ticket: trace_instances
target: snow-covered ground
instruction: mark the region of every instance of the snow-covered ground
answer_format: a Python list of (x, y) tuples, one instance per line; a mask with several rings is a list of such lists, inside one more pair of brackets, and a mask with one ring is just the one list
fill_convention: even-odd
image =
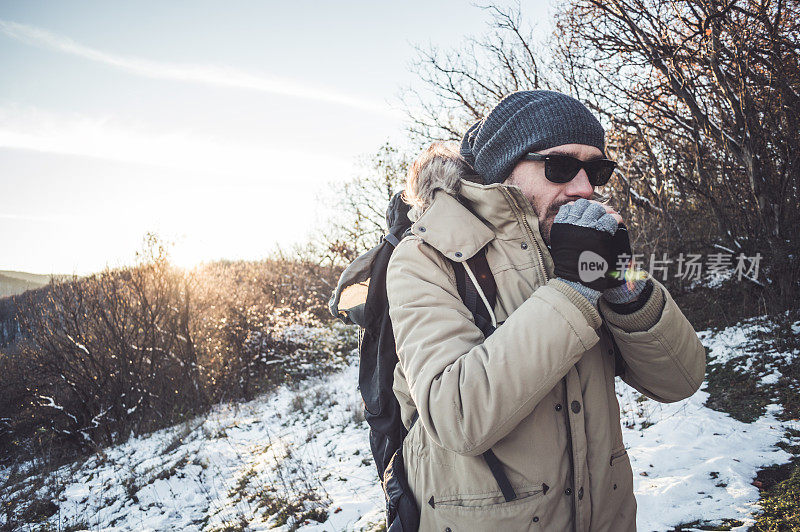
[(278, 508), (300, 503), (300, 511), (327, 518), (323, 524), (310, 519), (301, 530), (367, 530), (371, 522), (380, 522), (383, 497), (371, 459), (358, 395), (356, 363), (341, 372), (325, 378), (310, 379), (295, 388), (283, 387), (275, 393), (249, 402), (217, 406), (208, 416), (112, 447), (80, 464), (58, 470), (59, 481), (66, 485), (59, 498), (59, 512), (51, 518), (51, 524), (62, 527), (78, 525), (91, 530), (223, 530), (247, 522), (250, 530), (270, 529), (281, 519), (264, 517)]
[[(76, 526), (92, 530), (261, 530), (273, 527), (306, 531), (371, 530), (382, 520), (383, 498), (370, 455), (357, 389), (357, 369), (354, 363), (341, 372), (288, 387), (251, 402), (218, 406), (207, 416), (108, 449), (84, 462), (60, 469), (50, 480), (65, 487), (58, 497), (59, 511), (48, 520), (52, 527)], [(682, 523), (736, 519), (749, 526), (757, 509), (758, 489), (751, 484), (759, 468), (788, 460), (790, 455), (776, 447), (790, 423), (775, 420), (780, 406), (770, 405), (765, 415), (753, 423), (743, 423), (704, 406), (709, 394), (702, 389), (689, 399), (668, 405), (648, 400), (618, 380), (624, 434), (633, 466), (639, 531), (669, 530)], [(714, 333), (699, 333), (713, 361), (726, 361), (747, 353), (759, 324), (745, 323)], [(761, 384), (769, 384), (772, 377), (765, 375)]]

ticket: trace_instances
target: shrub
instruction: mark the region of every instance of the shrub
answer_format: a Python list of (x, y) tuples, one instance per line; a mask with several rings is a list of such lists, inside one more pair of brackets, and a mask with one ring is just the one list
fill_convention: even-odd
[(32, 456), (44, 449), (59, 448), (66, 453), (86, 451), (181, 421), (222, 400), (250, 399), (280, 383), (296, 381), (344, 363), (343, 350), (354, 347), (354, 339), (341, 328), (331, 329), (326, 300), (339, 273), (338, 269), (280, 255), (261, 261), (215, 262), (187, 271), (172, 266), (160, 247), (135, 266), (105, 271), (83, 278), (57, 279), (48, 286), (13, 299), (14, 325), (19, 331), (13, 341), (0, 347), (0, 369), (4, 377), (0, 385), (0, 458), (21, 452)]

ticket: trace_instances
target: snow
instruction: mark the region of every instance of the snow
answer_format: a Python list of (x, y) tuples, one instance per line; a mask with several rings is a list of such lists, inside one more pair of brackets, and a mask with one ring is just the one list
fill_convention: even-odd
[[(702, 277), (696, 276), (688, 286), (689, 290), (693, 290), (701, 286), (709, 288), (718, 288), (725, 282), (730, 280), (733, 276), (735, 268), (731, 267), (730, 268), (711, 271), (706, 270), (705, 274)], [(759, 284), (762, 284), (756, 280), (747, 278)]]
[(40, 406), (53, 408), (59, 410), (70, 418), (77, 423), (75, 416), (65, 411), (63, 407), (55, 403), (55, 401), (52, 397), (41, 395), (37, 396), (42, 399), (48, 402), (40, 405)]
[(725, 251), (731, 254), (735, 254), (735, 251), (727, 247), (723, 246), (719, 244), (713, 244), (713, 248), (714, 247), (723, 251)]
[(75, 346), (88, 355), (90, 355), (90, 354), (87, 348), (81, 343), (76, 340), (71, 336), (68, 333), (67, 336), (68, 337), (70, 341), (72, 341)]
[(747, 355), (754, 342), (753, 338), (760, 333), (765, 333), (769, 331), (768, 325), (758, 318), (752, 318), (734, 326), (725, 328), (719, 331), (698, 331), (698, 336), (703, 344), (709, 351), (711, 362), (722, 364), (730, 361), (734, 358)]
[[(757, 470), (765, 466), (788, 461), (792, 456), (774, 445), (782, 439), (784, 428), (774, 417), (778, 410), (778, 406), (770, 405), (767, 414), (752, 424), (742, 423), (723, 413), (704, 407), (708, 393), (701, 390), (687, 400), (669, 404), (662, 404), (646, 399), (641, 417), (654, 424), (643, 430), (623, 428), (623, 438), (628, 446), (634, 475), (634, 489), (638, 505), (637, 528), (642, 531), (672, 529), (678, 524), (700, 520), (709, 521), (734, 518), (752, 524), (752, 514), (757, 511), (758, 489), (751, 484)], [(627, 386), (618, 382), (618, 389)]]
[(650, 210), (661, 213), (662, 209), (656, 206), (648, 199), (636, 192), (634, 189), (630, 188), (629, 191), (631, 195), (635, 197), (638, 203), (647, 205)]
[(353, 364), (341, 372), (326, 379), (312, 379), (295, 389), (284, 387), (275, 394), (246, 403), (219, 405), (209, 415), (180, 426), (169, 428), (100, 452), (76, 468), (64, 467), (56, 474), (66, 486), (60, 497), (60, 523), (56, 516), (50, 522), (64, 526), (80, 523), (88, 529), (119, 530), (144, 530), (197, 529), (206, 518), (208, 527), (223, 527), (245, 516), (250, 520), (249, 530), (271, 529), (270, 519), (259, 518), (258, 503), (247, 498), (265, 487), (278, 487), (276, 495), (291, 498), (308, 486), (316, 489), (329, 516), (325, 523), (312, 522), (300, 528), (305, 531), (361, 529), (382, 518), (383, 496), (369, 453), (366, 423), (354, 413), (361, 408), (356, 388), (357, 366)]
[[(370, 530), (383, 519), (383, 496), (371, 458), (357, 387), (358, 373), (354, 356), (343, 371), (278, 389), (275, 393), (248, 402), (218, 405), (208, 415), (99, 452), (84, 462), (58, 469), (51, 480), (65, 485), (58, 499), (59, 510), (48, 522), (55, 528), (78, 524), (88, 529), (116, 530), (214, 530), (246, 520), (248, 530), (290, 530), (291, 523), (280, 523), (272, 513), (288, 503), (305, 499), (304, 508), (324, 511), (327, 517), (322, 523), (309, 519), (297, 524), (300, 531), (345, 530)], [(701, 520), (704, 524), (724, 519), (738, 519), (744, 523), (742, 531), (752, 524), (759, 494), (752, 482), (759, 468), (788, 461), (791, 456), (777, 447), (789, 425), (776, 419), (781, 407), (770, 404), (764, 416), (752, 423), (744, 423), (704, 406), (708, 396), (705, 387), (684, 401), (664, 405), (646, 398), (618, 380), (616, 387), (621, 406), (623, 433), (633, 467), (639, 531), (669, 530), (680, 524)], [(748, 320), (732, 328), (697, 333), (708, 350), (711, 363), (738, 362), (746, 369), (748, 352), (766, 328), (762, 320)], [(760, 382), (773, 385), (781, 374), (768, 367)], [(325, 334), (325, 330), (291, 330), (289, 335)], [(277, 505), (268, 513), (267, 504)]]

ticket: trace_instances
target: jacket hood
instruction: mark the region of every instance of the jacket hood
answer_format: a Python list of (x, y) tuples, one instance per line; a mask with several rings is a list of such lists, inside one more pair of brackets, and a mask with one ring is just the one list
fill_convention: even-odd
[(417, 220), (433, 202), (436, 190), (441, 190), (452, 195), (457, 195), (461, 188), (462, 162), (454, 158), (449, 158), (441, 155), (437, 155), (430, 158), (418, 171), (416, 186), (416, 194), (412, 196), (406, 191), (404, 198), (411, 206), (408, 216), (412, 222)]

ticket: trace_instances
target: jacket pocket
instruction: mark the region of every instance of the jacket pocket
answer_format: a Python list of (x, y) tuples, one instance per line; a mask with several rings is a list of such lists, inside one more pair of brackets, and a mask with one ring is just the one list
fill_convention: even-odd
[(636, 529), (635, 525), (637, 506), (633, 490), (633, 476), (629, 456), (625, 447), (621, 446), (612, 450), (610, 457), (610, 485), (609, 497), (605, 506), (608, 515), (613, 516), (610, 530), (631, 531)]
[(435, 496), (431, 497), (432, 504), (429, 502), (434, 508), (440, 506), (450, 506), (474, 508), (488, 506), (501, 506), (505, 504), (510, 505), (535, 496), (544, 494), (548, 488), (544, 485), (516, 490), (517, 496), (514, 500), (506, 502), (502, 492), (496, 491), (485, 493)]
[(622, 447), (612, 450), (610, 458), (610, 466), (614, 466), (615, 462), (617, 462), (623, 456), (627, 455), (627, 449)]
[(489, 531), (496, 532), (502, 530), (525, 531), (540, 526), (540, 520), (537, 514), (545, 500), (546, 485), (540, 485), (516, 488), (518, 497), (512, 501), (506, 502), (500, 490), (487, 493), (434, 495), (427, 503), (427, 512), (434, 527), (433, 530), (470, 531)]

